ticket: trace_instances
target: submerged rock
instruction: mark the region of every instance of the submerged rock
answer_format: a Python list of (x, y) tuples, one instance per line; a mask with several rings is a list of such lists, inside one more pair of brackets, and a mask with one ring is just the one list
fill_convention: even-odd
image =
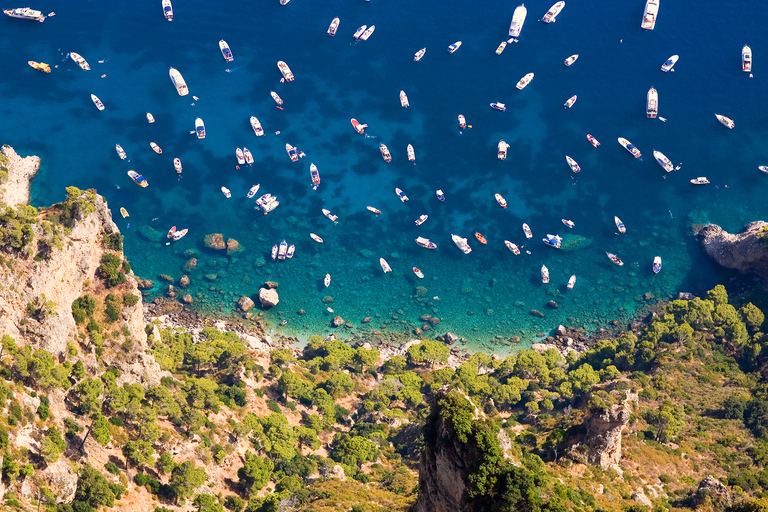
[(198, 263), (196, 258), (192, 257), (184, 264), (183, 269), (184, 271), (188, 272), (196, 269), (197, 267), (197, 263)]
[(142, 226), (139, 230), (139, 234), (144, 238), (152, 242), (160, 242), (163, 237), (162, 233), (149, 226)]
[(333, 327), (339, 327), (344, 324), (344, 321), (342, 317), (338, 316), (336, 316), (335, 318), (334, 316), (332, 323)]
[(186, 303), (184, 304), (189, 304), (193, 303), (193, 299), (191, 295), (189, 294), (185, 294), (182, 298), (182, 302)]
[(206, 247), (212, 249), (218, 250), (222, 250), (226, 249), (226, 245), (224, 241), (223, 235), (219, 233), (213, 233), (205, 236), (203, 240)]
[(137, 281), (137, 285), (139, 289), (149, 289), (154, 288), (155, 284), (152, 280), (148, 279), (138, 279)]
[(227, 255), (231, 255), (238, 254), (244, 251), (244, 247), (240, 245), (238, 241), (230, 238), (226, 242), (226, 251)]
[(238, 302), (238, 307), (241, 311), (246, 312), (252, 309), (255, 305), (254, 301), (248, 297), (245, 296), (241, 296)]
[(568, 252), (576, 251), (582, 249), (586, 248), (592, 244), (592, 239), (587, 238), (580, 235), (565, 234), (561, 243), (561, 250)]
[(179, 280), (179, 286), (180, 288), (184, 288), (188, 287), (190, 283), (190, 279), (187, 275), (183, 275)]

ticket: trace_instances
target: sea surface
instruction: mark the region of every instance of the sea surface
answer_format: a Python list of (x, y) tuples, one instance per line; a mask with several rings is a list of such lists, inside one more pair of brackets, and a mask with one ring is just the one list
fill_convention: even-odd
[[(506, 35), (516, 3), (495, 1), (309, 0), (243, 2), (176, 1), (174, 22), (163, 20), (160, 1), (35, 1), (30, 7), (57, 14), (41, 23), (2, 17), (0, 141), (43, 160), (32, 186), (32, 205), (43, 206), (62, 200), (67, 186), (93, 188), (106, 197), (125, 238), (125, 251), (137, 275), (157, 282), (146, 301), (165, 292), (158, 275), (190, 275), (193, 307), (213, 315), (232, 312), (240, 295), (255, 297), (264, 280), (279, 282), (280, 304), (262, 315), (271, 332), (301, 337), (331, 332), (329, 324), (337, 314), (350, 324), (341, 337), (364, 336), (380, 330), (401, 337), (424, 325), (423, 314), (440, 319), (427, 335), (451, 331), (467, 339), (467, 347), (503, 353), (528, 346), (561, 324), (593, 330), (629, 320), (648, 302), (682, 291), (700, 292), (733, 277), (703, 257), (692, 235), (692, 224), (715, 222), (732, 231), (765, 216), (768, 177), (756, 169), (768, 163), (767, 119), (768, 49), (764, 12), (754, 13), (755, 2), (662, 2), (655, 31), (640, 29), (644, 1), (568, 2), (554, 25), (538, 22), (554, 0), (527, 1), (528, 15), (520, 38), (499, 56), (493, 52)], [(280, 207), (265, 217), (244, 195), (256, 183), (279, 199)], [(245, 250), (231, 256), (205, 248), (202, 237), (211, 232), (237, 240)], [(294, 259), (273, 263), (270, 248), (284, 239), (297, 247)], [(652, 85), (658, 89), (660, 121), (645, 118), (646, 93)], [(191, 94), (180, 98), (168, 77), (169, 66), (180, 70)], [(741, 48), (748, 43), (754, 52), (754, 79), (741, 71)], [(681, 170), (667, 174), (653, 159), (652, 149), (663, 151)], [(235, 148), (246, 146), (254, 153), (255, 165), (236, 168)], [(547, 233), (560, 234), (572, 251), (556, 250), (540, 242)], [(369, 41), (355, 43), (351, 35), (362, 24), (377, 26)], [(171, 226), (190, 229), (187, 237), (168, 246), (165, 234)], [(644, 155), (637, 161), (617, 143), (618, 136), (628, 138)], [(297, 80), (281, 83), (276, 61), (286, 60)], [(464, 256), (451, 241), (452, 232), (468, 239), (473, 251)], [(141, 190), (125, 174), (131, 168), (146, 176), (150, 187)], [(300, 148), (307, 156), (292, 164), (284, 150), (286, 142)], [(309, 164), (316, 163), (323, 181), (315, 192), (310, 185)], [(202, 141), (190, 133), (198, 116), (204, 120), (208, 136)], [(65, 56), (78, 51), (93, 67), (87, 73)], [(49, 76), (27, 66), (28, 59), (56, 65)], [(218, 40), (227, 40), (236, 59), (227, 64), (218, 49)], [(259, 117), (267, 136), (256, 138), (248, 123), (251, 115)], [(663, 73), (659, 67), (673, 53), (681, 56), (672, 73)], [(526, 90), (515, 90), (516, 82), (529, 71), (536, 75)], [(506, 162), (496, 158), (499, 139), (511, 144)], [(715, 112), (731, 117), (737, 126), (730, 131), (715, 120)], [(417, 235), (437, 243), (434, 252), (415, 245)], [(663, 257), (663, 271), (654, 276), (650, 265), (655, 255)], [(351, 117), (369, 125), (364, 136), (352, 130)], [(325, 35), (332, 18), (342, 19), (336, 37)], [(394, 160), (385, 164), (377, 146), (387, 144)], [(583, 171), (571, 174), (564, 155), (575, 158)], [(523, 246), (516, 257), (502, 243), (506, 239)], [(692, 187), (690, 178), (708, 176), (711, 185)], [(199, 260), (195, 271), (181, 270), (192, 254)], [(548, 266), (552, 282), (541, 284), (540, 266)], [(100, 113), (90, 101), (94, 92), (107, 107)], [(171, 161), (181, 157), (184, 172), (179, 180)], [(407, 91), (411, 108), (400, 107), (399, 90)], [(625, 266), (614, 266), (605, 252), (618, 253)], [(130, 160), (120, 161), (113, 146), (119, 142)], [(520, 225), (529, 223), (535, 238), (526, 241)], [(276, 109), (270, 90), (283, 97), (284, 110)], [(336, 224), (321, 215), (325, 207), (340, 217)], [(383, 274), (378, 258), (387, 259), (394, 272)], [(510, 203), (504, 210), (493, 199), (497, 191)], [(459, 130), (457, 115), (464, 114), (471, 129)], [(626, 224), (626, 234), (617, 234), (614, 215)], [(415, 147), (415, 165), (405, 157), (408, 143)], [(603, 144), (594, 149), (584, 136), (589, 132)], [(446, 47), (459, 39), (464, 44), (451, 56)], [(507, 104), (506, 113), (489, 108), (495, 100)], [(403, 204), (394, 193), (399, 186), (411, 200)], [(572, 67), (562, 65), (570, 54), (581, 55)], [(571, 110), (562, 106), (575, 93), (579, 98)], [(412, 57), (422, 46), (428, 49), (420, 63)], [(156, 141), (165, 152), (156, 156), (148, 142)], [(578, 276), (574, 290), (565, 289), (570, 275)], [(422, 213), (430, 217), (421, 227), (414, 222)], [(310, 231), (325, 239), (322, 245), (311, 240)], [(220, 186), (230, 188), (233, 198), (224, 198)], [(157, 122), (148, 125), (145, 112), (152, 112)], [(445, 202), (436, 199), (435, 189), (444, 190)], [(365, 209), (367, 205), (383, 211), (378, 217)], [(489, 244), (478, 243), (474, 232), (484, 235)], [(323, 287), (325, 273), (332, 275), (331, 286)], [(130, 218), (120, 218), (119, 207), (128, 209)], [(571, 230), (560, 219), (574, 220)]]

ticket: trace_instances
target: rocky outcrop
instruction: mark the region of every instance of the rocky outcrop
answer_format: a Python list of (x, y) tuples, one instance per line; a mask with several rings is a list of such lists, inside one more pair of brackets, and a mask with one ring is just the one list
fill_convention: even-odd
[[(30, 181), (35, 175), (39, 169), (40, 165), (40, 158), (36, 156), (30, 156), (23, 158), (18, 155), (12, 147), (4, 145), (0, 150), (5, 158), (0, 157), (0, 171), (3, 168), (7, 169), (7, 177), (3, 183), (0, 179), (0, 203), (4, 203), (9, 206), (15, 206), (19, 204), (28, 204), (30, 195)], [(4, 165), (6, 158), (8, 163)]]
[(731, 494), (727, 487), (713, 476), (710, 475), (701, 481), (692, 499), (692, 504), (694, 508), (704, 505), (707, 501), (711, 501), (712, 505), (718, 509), (724, 509), (730, 507), (733, 503)]
[(226, 249), (226, 245), (224, 241), (223, 235), (219, 233), (214, 233), (204, 236), (204, 243), (206, 247), (211, 249), (218, 250), (222, 250)]
[(277, 290), (272, 288), (262, 288), (259, 290), (258, 297), (262, 308), (267, 309), (273, 307), (279, 303), (279, 298)]
[(574, 453), (582, 453), (586, 463), (599, 466), (603, 469), (617, 467), (622, 455), (622, 432), (629, 422), (633, 405), (637, 403), (638, 397), (637, 393), (627, 392), (625, 399), (621, 402), (613, 405), (606, 409), (592, 409), (584, 421), (585, 433), (583, 444), (586, 450), (571, 450), (570, 454), (573, 458)]
[(238, 306), (241, 311), (246, 312), (252, 309), (255, 305), (254, 301), (248, 297), (242, 295), (238, 301)]
[(761, 221), (749, 223), (739, 234), (732, 234), (725, 231), (719, 226), (712, 224), (707, 225), (697, 233), (697, 238), (704, 253), (709, 257), (722, 266), (739, 271), (744, 274), (753, 273), (768, 281), (768, 223)]

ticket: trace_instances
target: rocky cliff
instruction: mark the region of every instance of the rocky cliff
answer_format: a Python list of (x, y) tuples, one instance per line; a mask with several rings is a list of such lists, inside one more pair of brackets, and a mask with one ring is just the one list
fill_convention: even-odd
[[(633, 408), (637, 404), (638, 398), (637, 393), (627, 392), (626, 397), (620, 403), (612, 405), (606, 409), (595, 408), (590, 410), (584, 421), (585, 433), (582, 442), (584, 449), (573, 449), (569, 452), (572, 457), (576, 454), (583, 454), (583, 461), (589, 464), (600, 466), (603, 470), (618, 466), (622, 455), (622, 433), (630, 420)], [(577, 460), (581, 460), (581, 456), (577, 456)]]
[(7, 175), (0, 179), (0, 203), (4, 203), (9, 206), (14, 206), (20, 204), (28, 204), (30, 195), (30, 181), (38, 171), (40, 166), (40, 158), (36, 156), (30, 156), (23, 158), (18, 155), (12, 147), (5, 145), (0, 150), (2, 154), (0, 157), (0, 172), (4, 169)]
[(697, 238), (704, 253), (709, 257), (722, 266), (733, 269), (745, 274), (753, 273), (768, 281), (768, 223), (761, 221), (749, 223), (739, 234), (732, 234), (725, 231), (719, 226), (712, 224), (707, 225), (697, 233)]

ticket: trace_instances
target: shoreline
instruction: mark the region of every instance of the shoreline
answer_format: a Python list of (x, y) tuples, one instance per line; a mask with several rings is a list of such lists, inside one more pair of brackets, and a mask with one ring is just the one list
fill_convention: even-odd
[(0, 158), (0, 168), (7, 167), (7, 179), (0, 183), (0, 202), (4, 203), (9, 206), (25, 205), (29, 204), (30, 196), (31, 181), (39, 170), (41, 163), (40, 157), (32, 155), (25, 157), (21, 157), (12, 146), (4, 144), (0, 150), (0, 152), (9, 162), (7, 166), (3, 166)]

